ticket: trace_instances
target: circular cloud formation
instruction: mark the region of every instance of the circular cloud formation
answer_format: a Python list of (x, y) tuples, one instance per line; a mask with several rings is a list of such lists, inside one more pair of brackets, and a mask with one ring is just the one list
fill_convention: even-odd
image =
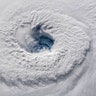
[(85, 57), (86, 53), (89, 48), (89, 43), (90, 39), (89, 38), (82, 28), (78, 27), (81, 23), (71, 17), (68, 16), (63, 14), (53, 12), (51, 11), (43, 10), (41, 11), (29, 11), (21, 13), (20, 14), (13, 17), (6, 22), (5, 22), (1, 25), (0, 32), (0, 58), (1, 56), (0, 63), (0, 79), (6, 83), (9, 84), (16, 84), (20, 83), (28, 85), (35, 84), (43, 83), (54, 80), (58, 80), (60, 76), (63, 76), (69, 73), (76, 65), (80, 64)]

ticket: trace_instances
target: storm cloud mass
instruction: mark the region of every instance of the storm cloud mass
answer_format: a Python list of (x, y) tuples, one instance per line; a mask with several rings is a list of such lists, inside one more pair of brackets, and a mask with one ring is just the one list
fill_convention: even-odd
[[(0, 83), (2, 90), (0, 91), (1, 95), (6, 96), (19, 96), (71, 96), (77, 96), (78, 93), (83, 94), (82, 96), (84, 96), (88, 92), (86, 87), (86, 83), (89, 82), (93, 81), (94, 83), (94, 79), (91, 80), (86, 81), (86, 79), (89, 73), (92, 77), (90, 69), (91, 71), (94, 66), (95, 69), (94, 61), (94, 56), (91, 54), (93, 54), (91, 50), (95, 50), (92, 38), (94, 38), (95, 38), (95, 35), (92, 37), (92, 33), (93, 35), (95, 30), (94, 26), (95, 24), (94, 18), (95, 8), (93, 4), (94, 0), (91, 2), (90, 0), (88, 1), (84, 0), (86, 1), (81, 5), (80, 6), (82, 0), (77, 0), (75, 3), (75, 0), (62, 1), (62, 0), (60, 2), (57, 0), (50, 2), (50, 0), (46, 1), (41, 0), (39, 1), (30, 0), (28, 1), (20, 1), (9, 4), (9, 6), (2, 12), (0, 20), (0, 76)], [(84, 85), (85, 87), (85, 91), (83, 93), (81, 89), (84, 80), (85, 81)], [(93, 91), (89, 93), (93, 96), (95, 96)], [(90, 62), (93, 62), (93, 67), (91, 67), (90, 66)], [(92, 83), (88, 83), (91, 84), (92, 86)], [(91, 15), (89, 14), (92, 13)], [(86, 95), (89, 96), (91, 95)]]

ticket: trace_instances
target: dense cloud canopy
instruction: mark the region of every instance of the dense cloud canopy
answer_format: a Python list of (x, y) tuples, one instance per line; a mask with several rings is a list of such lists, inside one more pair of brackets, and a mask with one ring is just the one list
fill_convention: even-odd
[[(3, 93), (3, 96), (5, 96), (6, 93), (13, 94), (10, 89), (15, 90), (16, 93), (15, 96), (21, 95), (19, 96), (40, 96), (60, 96), (68, 94), (68, 96), (70, 96), (71, 92), (76, 95), (72, 95), (72, 96), (76, 96), (80, 91), (80, 87), (83, 91), (83, 89), (81, 85), (83, 84), (81, 81), (86, 81), (87, 76), (82, 76), (86, 73), (87, 75), (88, 71), (88, 67), (92, 69), (90, 69), (92, 72), (93, 67), (96, 68), (90, 64), (94, 64), (95, 63), (88, 64), (92, 61), (91, 59), (93, 56), (88, 52), (92, 49), (90, 49), (90, 45), (95, 42), (89, 42), (91, 41), (91, 32), (93, 32), (92, 34), (94, 34), (95, 29), (94, 24), (95, 26), (95, 22), (94, 15), (91, 16), (90, 13), (94, 14), (96, 12), (91, 10), (93, 5), (91, 5), (92, 3), (89, 4), (87, 0), (85, 0), (86, 2), (82, 0), (76, 0), (78, 1), (73, 0), (63, 1), (55, 0), (54, 2), (50, 0), (44, 0), (46, 1), (40, 0), (41, 1), (35, 0), (37, 1), (33, 0), (24, 1), (22, 0), (18, 2), (15, 2), (3, 11), (0, 17), (0, 79), (1, 89), (0, 93)], [(86, 11), (90, 9), (91, 11), (88, 13)], [(78, 90), (75, 92), (71, 89)], [(4, 91), (9, 90), (9, 93)], [(84, 80), (80, 77), (86, 78)], [(81, 94), (87, 94), (82, 92), (81, 92)], [(83, 1), (81, 5), (80, 1)], [(92, 38), (95, 38), (95, 34), (94, 36)], [(92, 76), (90, 72), (89, 72), (91, 76)], [(93, 48), (95, 48), (94, 45)], [(82, 5), (85, 4), (84, 6)], [(91, 6), (86, 6), (89, 5)]]

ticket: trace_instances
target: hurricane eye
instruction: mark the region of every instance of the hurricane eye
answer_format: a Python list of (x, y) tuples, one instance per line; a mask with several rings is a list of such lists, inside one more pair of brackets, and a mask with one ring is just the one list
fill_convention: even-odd
[(43, 33), (43, 29), (42, 31), (40, 25), (39, 25), (34, 28), (33, 29), (31, 34), (31, 38), (35, 39), (34, 40), (33, 42), (37, 42), (32, 44), (31, 42), (32, 47), (31, 45), (29, 49), (32, 51), (30, 52), (40, 52), (42, 50), (51, 50), (51, 49), (53, 45), (55, 40), (52, 38), (52, 36), (44, 32)]

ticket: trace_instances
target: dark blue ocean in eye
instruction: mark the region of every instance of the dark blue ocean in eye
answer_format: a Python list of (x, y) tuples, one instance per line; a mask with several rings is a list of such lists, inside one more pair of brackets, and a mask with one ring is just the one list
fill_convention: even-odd
[(37, 45), (34, 46), (34, 51), (37, 52), (38, 52), (43, 49), (48, 49), (49, 51), (54, 43), (54, 40), (49, 38), (45, 36), (40, 36), (42, 37), (39, 37)]

